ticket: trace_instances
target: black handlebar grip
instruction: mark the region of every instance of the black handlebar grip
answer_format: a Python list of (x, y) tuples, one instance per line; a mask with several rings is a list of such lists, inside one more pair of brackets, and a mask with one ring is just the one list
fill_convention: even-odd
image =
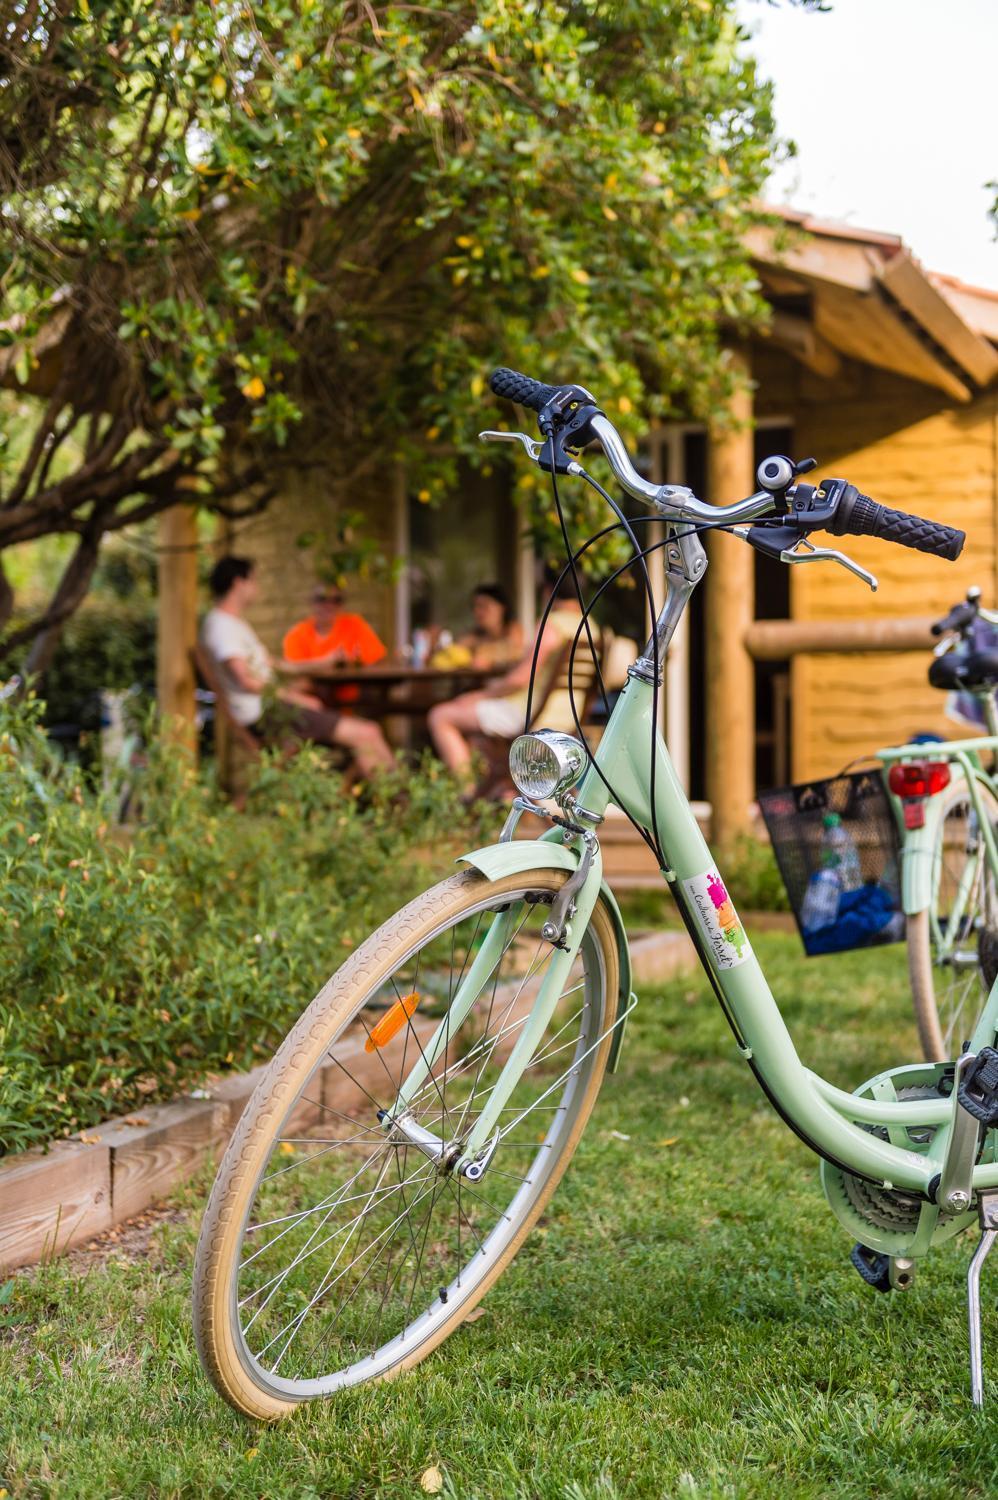
[(492, 374), (489, 381), (490, 388), (494, 394), (539, 412), (544, 408), (561, 387), (546, 385), (527, 376), (507, 368), (498, 368)]
[(952, 608), (946, 616), (932, 624), (931, 633), (936, 637), (950, 631), (963, 630), (977, 618), (978, 611), (976, 605), (968, 602), (962, 602)]
[(883, 506), (849, 486), (839, 505), (834, 523), (829, 529), (835, 534), (871, 535), (949, 560), (954, 560), (960, 555), (966, 538), (964, 532), (951, 527)]

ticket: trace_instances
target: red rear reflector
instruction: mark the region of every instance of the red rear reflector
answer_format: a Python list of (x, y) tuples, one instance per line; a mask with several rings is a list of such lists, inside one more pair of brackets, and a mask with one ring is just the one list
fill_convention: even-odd
[(896, 763), (890, 767), (888, 774), (888, 785), (893, 793), (902, 798), (922, 798), (935, 795), (944, 789), (951, 781), (950, 768), (946, 761), (912, 761)]
[(903, 820), (906, 829), (911, 830), (922, 828), (925, 823), (925, 813), (924, 800), (906, 799), (903, 804)]

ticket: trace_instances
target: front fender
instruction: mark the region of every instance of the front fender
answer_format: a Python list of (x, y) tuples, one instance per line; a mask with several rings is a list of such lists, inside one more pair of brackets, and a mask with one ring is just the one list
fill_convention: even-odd
[[(572, 846), (542, 838), (535, 840), (513, 840), (484, 847), (460, 856), (457, 862), (469, 864), (489, 879), (494, 880), (539, 869), (559, 869), (574, 870), (579, 864), (579, 851)], [(619, 1013), (623, 1014), (630, 1003), (632, 978), (630, 953), (625, 925), (615, 897), (602, 877), (600, 865), (600, 896), (611, 915), (617, 944), (619, 971)], [(619, 1025), (615, 1032), (608, 1065), (609, 1071), (615, 1072), (625, 1026)]]

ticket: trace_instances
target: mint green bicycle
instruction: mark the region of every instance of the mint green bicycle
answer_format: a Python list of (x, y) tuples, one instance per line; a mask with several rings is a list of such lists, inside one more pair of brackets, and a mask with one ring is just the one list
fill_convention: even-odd
[[(950, 559), (960, 553), (963, 533), (879, 506), (841, 479), (813, 487), (799, 477), (812, 466), (772, 457), (759, 468), (760, 491), (734, 505), (708, 506), (684, 488), (651, 485), (637, 473), (616, 430), (583, 387), (548, 385), (498, 370), (492, 391), (539, 413), (540, 443), (520, 432), (482, 435), (519, 444), (550, 476), (559, 513), (558, 475), (580, 476), (604, 495), (644, 563), (632, 526), (578, 460), (583, 447), (597, 443), (624, 489), (664, 518), (667, 597), (648, 647), (632, 668), (595, 753), (578, 737), (538, 729), (513, 743), (510, 769), (520, 793), (497, 843), (462, 856), (462, 869), (400, 910), (345, 961), (293, 1027), (253, 1095), (225, 1152), (205, 1215), (195, 1264), (194, 1311), (198, 1349), (209, 1376), (225, 1399), (254, 1418), (280, 1418), (301, 1403), (410, 1369), (457, 1329), (511, 1261), (548, 1201), (578, 1144), (606, 1070), (613, 1070), (633, 1000), (625, 925), (602, 875), (599, 829), (611, 802), (624, 809), (653, 848), (743, 1059), (780, 1116), (818, 1154), (827, 1201), (856, 1244), (853, 1260), (867, 1281), (884, 1290), (909, 1286), (920, 1257), (980, 1218), (985, 1231), (969, 1277), (973, 1400), (982, 1399), (978, 1274), (998, 1230), (998, 994), (987, 1000), (966, 1053), (949, 1062), (900, 1064), (847, 1093), (803, 1064), (672, 767), (657, 721), (661, 668), (677, 623), (707, 564), (699, 534), (713, 527), (790, 564), (852, 561), (807, 540), (813, 530), (873, 534)], [(552, 825), (538, 840), (513, 840), (516, 821), (525, 809), (540, 811)]]

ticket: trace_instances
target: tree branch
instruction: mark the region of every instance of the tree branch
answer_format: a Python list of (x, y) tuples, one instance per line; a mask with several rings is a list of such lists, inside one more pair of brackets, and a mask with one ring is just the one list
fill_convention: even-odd
[(15, 506), (27, 494), (33, 476), (47, 443), (53, 432), (64, 403), (69, 381), (64, 371), (60, 376), (38, 424), (32, 441), (17, 478), (6, 501), (8, 505)]
[(0, 557), (0, 631), (6, 628), (13, 612), (15, 600), (14, 592), (4, 567), (2, 557)]
[(58, 643), (62, 625), (76, 610), (87, 592), (97, 563), (101, 538), (103, 534), (103, 512), (96, 511), (81, 538), (76, 550), (67, 565), (45, 613), (40, 617), (14, 632), (0, 643), (0, 655), (7, 657), (22, 645), (32, 642), (24, 668), (24, 676), (29, 679), (43, 675), (50, 663)]

